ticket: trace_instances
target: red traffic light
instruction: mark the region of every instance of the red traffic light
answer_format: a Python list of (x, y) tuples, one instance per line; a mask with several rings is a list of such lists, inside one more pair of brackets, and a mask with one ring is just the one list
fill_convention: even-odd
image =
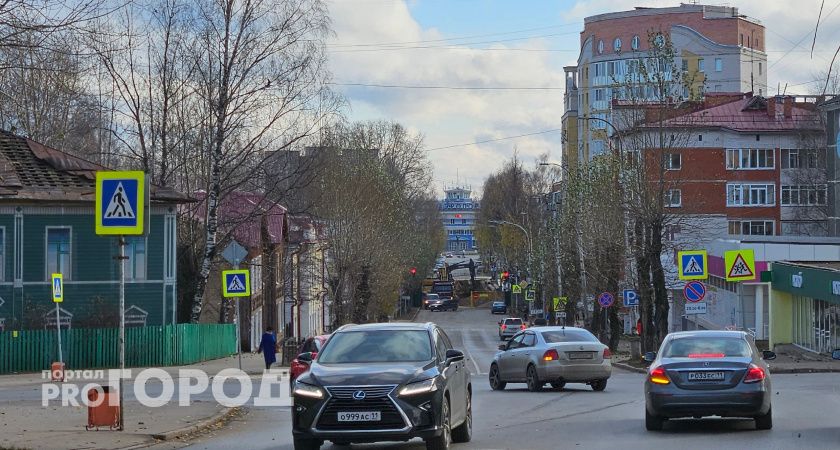
[(504, 271), (502, 274), (502, 278), (505, 279), (507, 279), (509, 276), (510, 275), (508, 271)]
[(411, 275), (416, 275), (417, 271), (417, 269), (412, 267), (409, 271)]

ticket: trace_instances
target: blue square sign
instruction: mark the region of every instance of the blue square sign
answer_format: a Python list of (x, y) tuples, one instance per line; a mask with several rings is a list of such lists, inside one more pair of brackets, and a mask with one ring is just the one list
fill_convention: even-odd
[(119, 172), (99, 171), (96, 175), (96, 231), (98, 235), (144, 235), (146, 195), (149, 191), (146, 187), (145, 173), (140, 171), (127, 171)]

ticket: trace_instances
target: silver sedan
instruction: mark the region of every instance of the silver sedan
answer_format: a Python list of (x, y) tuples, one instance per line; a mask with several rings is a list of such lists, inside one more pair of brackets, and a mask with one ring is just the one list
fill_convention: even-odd
[(611, 374), (611, 354), (609, 348), (588, 331), (584, 329), (571, 327), (535, 327), (518, 332), (510, 341), (499, 346), (499, 351), (495, 356), (489, 371), (489, 383), (493, 390), (503, 390), (507, 383), (526, 383), (529, 391), (540, 391), (547, 382), (556, 389), (562, 389), (566, 383), (584, 383), (589, 385), (596, 391), (603, 391)]

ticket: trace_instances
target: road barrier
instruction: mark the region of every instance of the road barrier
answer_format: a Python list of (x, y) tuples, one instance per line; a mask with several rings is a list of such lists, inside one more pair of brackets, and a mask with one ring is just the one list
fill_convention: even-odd
[[(133, 327), (126, 328), (126, 367), (142, 367), (184, 365), (229, 356), (236, 353), (235, 324), (178, 324), (177, 325)], [(27, 372), (36, 372), (49, 369), (52, 362), (57, 360), (57, 338), (55, 330), (27, 330), (16, 332), (0, 332), (0, 374)], [(61, 329), (65, 365), (67, 369), (117, 368), (119, 363), (118, 346), (119, 328), (104, 328), (84, 329)]]

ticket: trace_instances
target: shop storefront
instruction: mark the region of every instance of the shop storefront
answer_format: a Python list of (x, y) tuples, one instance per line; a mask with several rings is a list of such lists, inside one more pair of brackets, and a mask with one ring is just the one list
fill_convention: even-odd
[(808, 264), (780, 263), (772, 263), (772, 287), (770, 307), (771, 345), (790, 343), (811, 351), (822, 353), (828, 353), (840, 347), (840, 263), (814, 263)]

